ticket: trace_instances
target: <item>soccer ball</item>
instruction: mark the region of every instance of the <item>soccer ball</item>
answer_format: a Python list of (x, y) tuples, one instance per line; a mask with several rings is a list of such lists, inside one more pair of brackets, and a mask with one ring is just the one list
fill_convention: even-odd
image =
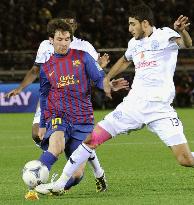
[(47, 167), (41, 162), (38, 160), (33, 160), (28, 162), (27, 162), (24, 167), (22, 171), (22, 178), (24, 182), (27, 186), (32, 189), (38, 185), (42, 183), (46, 183), (48, 181), (49, 175), (49, 171)]

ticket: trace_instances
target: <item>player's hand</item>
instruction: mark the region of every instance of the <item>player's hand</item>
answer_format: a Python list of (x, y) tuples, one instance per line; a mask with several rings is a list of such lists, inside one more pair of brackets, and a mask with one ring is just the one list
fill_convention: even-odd
[(110, 81), (106, 76), (103, 81), (104, 93), (105, 91), (106, 96), (112, 99), (111, 92), (111, 86)]
[(4, 95), (4, 97), (9, 98), (13, 96), (15, 96), (19, 94), (22, 90), (22, 88), (20, 87), (17, 88), (12, 90)]
[(43, 141), (44, 136), (46, 132), (46, 128), (39, 128), (38, 135), (41, 141), (42, 139)]
[(101, 68), (105, 68), (110, 61), (109, 56), (106, 52), (104, 55), (100, 57), (100, 56), (99, 54), (98, 62)]
[(117, 80), (113, 79), (110, 83), (112, 91), (117, 91), (121, 89), (124, 89), (129, 90), (129, 82), (123, 78), (118, 78), (120, 79), (115, 79)]
[(188, 17), (186, 16), (180, 15), (176, 21), (174, 23), (174, 29), (179, 32), (183, 32), (186, 28), (187, 29), (190, 24), (188, 21)]

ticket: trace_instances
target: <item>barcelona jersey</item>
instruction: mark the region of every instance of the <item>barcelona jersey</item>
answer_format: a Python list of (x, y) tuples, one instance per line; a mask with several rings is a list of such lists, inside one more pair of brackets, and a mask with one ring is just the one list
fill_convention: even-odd
[(92, 57), (86, 52), (78, 50), (73, 49), (69, 49), (68, 53), (64, 55), (59, 54), (55, 54), (51, 56), (49, 60), (45, 63), (41, 65), (40, 74), (40, 96), (41, 116), (40, 127), (45, 127), (46, 121), (52, 118), (57, 117), (65, 118), (69, 122), (75, 124), (93, 124), (94, 122), (93, 110), (91, 100), (91, 79), (98, 88), (103, 89), (103, 83), (104, 73), (103, 71)]

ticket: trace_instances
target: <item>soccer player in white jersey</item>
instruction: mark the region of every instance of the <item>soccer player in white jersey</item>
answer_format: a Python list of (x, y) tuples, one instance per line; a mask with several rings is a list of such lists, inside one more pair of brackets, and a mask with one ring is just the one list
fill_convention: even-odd
[(130, 62), (134, 61), (135, 69), (135, 75), (132, 88), (121, 104), (112, 112), (105, 116), (104, 120), (99, 122), (92, 132), (70, 157), (74, 164), (69, 159), (60, 177), (56, 182), (37, 186), (36, 189), (39, 193), (47, 189), (51, 189), (57, 191), (64, 187), (68, 180), (80, 164), (90, 157), (92, 150), (104, 142), (121, 133), (128, 132), (139, 129), (145, 126), (151, 131), (158, 135), (159, 137), (172, 151), (180, 165), (188, 167), (194, 167), (194, 158), (187, 143), (186, 137), (183, 132), (183, 126), (171, 104), (175, 94), (173, 79), (177, 59), (178, 49), (192, 46), (192, 41), (187, 31), (189, 25), (187, 17), (182, 15), (174, 22), (174, 30), (167, 27), (156, 29), (153, 25), (153, 15), (151, 9), (147, 6), (143, 4), (133, 8), (129, 16), (129, 31), (134, 37), (128, 42), (128, 48), (124, 55), (116, 63), (104, 79), (104, 88), (108, 96), (111, 98), (109, 80), (121, 72), (124, 65), (128, 66)]
[[(14, 96), (20, 93), (26, 86), (30, 84), (35, 80), (39, 73), (39, 66), (49, 60), (50, 56), (54, 53), (54, 49), (52, 43), (51, 45), (50, 40), (44, 40), (40, 45), (37, 54), (35, 62), (33, 66), (30, 71), (29, 70), (19, 87), (9, 92), (6, 97)], [(85, 51), (89, 53), (99, 64), (101, 67), (105, 67), (109, 61), (109, 56), (106, 54), (99, 59), (99, 55), (94, 48), (89, 42), (73, 37), (73, 40), (70, 45), (70, 48)], [(104, 172), (99, 162), (95, 152), (93, 154), (89, 160), (90, 165), (91, 163), (96, 180), (96, 191), (98, 192), (105, 191), (107, 187)], [(40, 117), (41, 113), (40, 112), (40, 108), (39, 103), (37, 109), (33, 122), (32, 135), (34, 140), (37, 144), (41, 142), (42, 133), (38, 133), (39, 127)], [(69, 185), (66, 186), (65, 189), (68, 189), (75, 185), (79, 183), (82, 178), (83, 172), (83, 165), (69, 181)], [(70, 24), (74, 33), (77, 28), (77, 24), (75, 16), (72, 12), (66, 12), (63, 18), (66, 23)], [(129, 85), (125, 80), (119, 79), (118, 81), (116, 80), (112, 83), (117, 86), (115, 88), (113, 85), (113, 89), (116, 88), (115, 90), (125, 88)], [(68, 145), (70, 148), (65, 151), (66, 156), (69, 157), (78, 144), (76, 141), (76, 144)]]

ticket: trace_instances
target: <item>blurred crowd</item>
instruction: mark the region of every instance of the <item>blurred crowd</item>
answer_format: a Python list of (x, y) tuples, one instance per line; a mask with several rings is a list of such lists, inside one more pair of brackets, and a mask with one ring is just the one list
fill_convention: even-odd
[[(130, 7), (138, 4), (142, 0), (121, 0), (117, 1), (109, 0), (1, 0), (0, 5), (0, 71), (4, 71), (5, 75), (1, 75), (1, 81), (6, 82), (21, 81), (25, 73), (24, 69), (28, 69), (32, 66), (37, 49), (41, 41), (48, 38), (46, 28), (48, 21), (52, 18), (61, 15), (67, 10), (71, 10), (76, 14), (78, 23), (78, 28), (76, 32), (76, 36), (86, 40), (93, 44), (96, 49), (109, 48), (126, 48), (128, 42), (131, 37), (128, 31), (128, 11)], [(190, 28), (190, 33), (194, 41), (194, 27), (191, 22), (194, 22), (194, 7), (193, 0), (181, 1), (183, 0), (145, 0), (144, 2), (150, 6), (153, 10), (155, 15), (155, 26), (160, 27), (166, 26), (173, 27), (174, 22), (179, 15), (183, 14), (189, 17), (191, 23)], [(194, 102), (194, 72), (175, 72), (176, 97), (174, 103), (176, 106), (183, 107), (193, 106)], [(124, 91), (113, 94), (114, 101), (108, 101), (103, 92), (97, 90), (93, 90), (93, 103), (95, 108), (111, 108), (116, 106), (122, 99), (122, 97), (126, 95), (128, 91)], [(193, 50), (182, 51), (180, 59), (188, 58), (192, 59), (194, 54)], [(109, 52), (111, 59), (109, 66), (121, 55), (121, 52)], [(133, 79), (133, 72), (124, 74), (124, 77), (131, 83)], [(21, 75), (14, 75), (21, 70)], [(9, 70), (12, 76), (6, 75)], [(178, 62), (184, 68), (184, 63)]]
[[(128, 17), (128, 9), (132, 6), (137, 4), (139, 0), (120, 0), (118, 1), (108, 0), (35, 0), (1, 0), (0, 5), (0, 50), (33, 50), (38, 48), (39, 44), (42, 40), (47, 38), (46, 27), (47, 22), (53, 17), (57, 16), (58, 13), (62, 13), (66, 10), (72, 10), (76, 13), (79, 26), (76, 35), (87, 40), (93, 44), (96, 48), (105, 48), (126, 47), (128, 41), (130, 37), (128, 31), (127, 19)], [(150, 6), (151, 6), (155, 14), (156, 25), (159, 27), (166, 25), (172, 27), (175, 19), (181, 14), (187, 15), (190, 19), (191, 22), (194, 22), (194, 7), (193, 0), (187, 0), (187, 2), (180, 0), (146, 0), (145, 2)], [(192, 37), (194, 38), (194, 30), (191, 23), (191, 29), (190, 29)]]

